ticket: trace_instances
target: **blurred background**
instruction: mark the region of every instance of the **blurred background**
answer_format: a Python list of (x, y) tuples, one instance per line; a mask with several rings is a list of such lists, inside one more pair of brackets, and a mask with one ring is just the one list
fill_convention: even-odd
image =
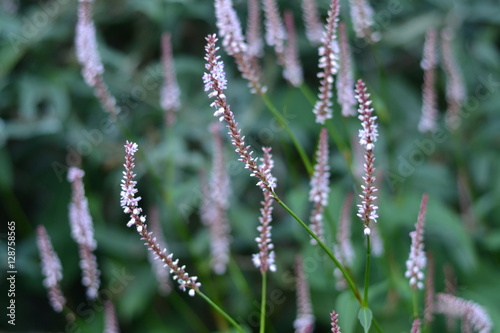
[[(83, 80), (74, 47), (77, 2), (65, 0), (39, 1), (2, 0), (0, 11), (0, 185), (1, 214), (0, 262), (1, 308), (7, 306), (6, 222), (16, 221), (16, 327), (0, 320), (0, 330), (31, 332), (100, 332), (103, 328), (102, 299), (111, 299), (115, 304), (121, 332), (222, 332), (228, 325), (199, 297), (192, 298), (175, 288), (167, 297), (160, 294), (144, 246), (135, 231), (126, 227), (128, 219), (118, 206), (125, 140), (138, 141), (140, 152), (137, 156), (138, 189), (146, 212), (156, 205), (168, 247), (201, 280), (203, 290), (249, 331), (258, 331), (261, 275), (252, 265), (251, 254), (257, 252), (256, 240), (261, 194), (224, 135), (226, 164), (231, 183), (229, 218), (232, 230), (231, 261), (227, 273), (219, 277), (211, 272), (208, 256), (211, 240), (199, 217), (203, 180), (210, 174), (213, 142), (208, 125), (215, 119), (202, 83), (205, 35), (216, 32), (213, 1), (108, 0), (96, 2), (94, 12), (99, 50), (106, 70), (103, 77), (122, 110), (119, 122), (113, 123)], [(494, 332), (500, 332), (500, 153), (500, 75), (500, 6), (497, 1), (392, 0), (372, 2), (380, 42), (372, 46), (354, 36), (347, 1), (341, 1), (341, 20), (347, 24), (356, 78), (364, 77), (373, 98), (380, 125), (376, 153), (379, 193), (379, 228), (385, 253), (372, 261), (371, 307), (385, 332), (409, 332), (411, 325), (412, 294), (404, 275), (410, 246), (409, 232), (414, 229), (422, 193), (429, 194), (425, 239), (426, 250), (434, 255), (437, 292), (454, 289), (457, 295), (483, 305), (494, 322)], [(332, 274), (333, 264), (310, 244), (308, 234), (280, 207), (274, 209), (273, 233), (278, 271), (268, 275), (268, 332), (290, 332), (296, 313), (294, 274), (295, 254), (303, 254), (316, 320), (316, 332), (329, 331), (329, 311), (339, 311), (342, 333), (363, 331), (356, 318), (357, 305), (348, 291), (337, 292)], [(305, 220), (310, 216), (309, 177), (286, 132), (277, 124), (259, 96), (251, 95), (232, 58), (221, 52), (228, 74), (227, 99), (250, 145), (259, 151), (261, 146), (273, 146), (280, 197)], [(417, 125), (421, 114), (423, 73), (420, 64), (426, 29), (442, 29), (447, 25), (455, 27), (454, 53), (464, 78), (467, 93), (457, 131), (451, 131), (442, 119), (446, 108), (444, 72), (437, 70), (437, 89), (440, 114), (438, 122), (439, 137), (418, 132)], [(72, 191), (65, 172), (75, 162), (85, 171), (84, 183), (94, 224), (102, 292), (96, 302), (87, 301), (81, 281), (77, 246), (71, 237), (67, 211)], [(268, 94), (312, 159), (319, 134), (310, 103), (301, 91), (285, 83), (272, 49), (268, 48), (262, 62)], [(343, 200), (348, 193), (358, 193), (359, 180), (353, 180), (361, 165), (356, 158), (358, 119), (342, 117), (335, 99), (332, 126), (354, 161), (351, 169), (331, 139), (331, 189), (326, 222), (327, 237), (334, 239)], [(48, 306), (34, 230), (40, 224), (46, 227), (63, 266), (62, 288), (70, 306), (82, 319), (76, 331), (66, 326), (66, 319)], [(162, 73), (160, 59), (161, 33), (170, 31), (182, 104), (175, 125), (167, 128), (159, 101)], [(300, 1), (279, 1), (280, 10), (293, 11), (306, 84), (315, 95), (318, 87), (317, 50), (305, 37)], [(354, 204), (351, 210), (356, 259), (351, 271), (360, 286), (364, 272), (364, 247), (361, 227)], [(245, 28), (247, 11), (246, 1), (234, 0), (235, 8)], [(444, 316), (437, 315), (431, 332), (447, 332)], [(330, 1), (317, 0), (321, 15), (325, 19)], [(461, 331), (457, 324), (452, 332)]]

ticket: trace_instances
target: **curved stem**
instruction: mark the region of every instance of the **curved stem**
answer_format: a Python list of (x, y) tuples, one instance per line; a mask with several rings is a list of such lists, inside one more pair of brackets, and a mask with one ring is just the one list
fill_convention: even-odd
[(309, 175), (312, 175), (313, 171), (313, 168), (311, 163), (301, 144), (299, 142), (291, 130), (286, 121), (281, 114), (273, 104), (270, 100), (265, 93), (261, 93), (260, 95), (264, 103), (287, 133), (294, 145)]
[(235, 320), (230, 317), (225, 311), (216, 304), (207, 296), (199, 290), (195, 292), (202, 297), (208, 303), (220, 314), (230, 323), (241, 333), (244, 333), (243, 329), (237, 324)]
[(368, 307), (368, 299), (369, 279), (370, 265), (371, 257), (371, 253), (370, 236), (368, 235), (366, 236), (367, 242), (366, 262), (365, 273), (364, 290), (363, 305), (364, 307)]
[(317, 243), (326, 253), (332, 260), (342, 273), (348, 284), (353, 293), (361, 305), (363, 306), (363, 302), (360, 295), (359, 291), (355, 285), (353, 281), (345, 269), (333, 254), (312, 230), (278, 197), (274, 191), (272, 191), (274, 199), (306, 230), (316, 241)]
[(260, 333), (264, 333), (265, 331), (265, 319), (266, 315), (265, 311), (266, 305), (266, 295), (267, 281), (267, 277), (266, 272), (262, 272), (262, 283), (261, 304), (260, 325)]
[(383, 331), (380, 325), (376, 319), (374, 318), (372, 318), (372, 323), (375, 328), (379, 333), (383, 333)]
[(413, 315), (414, 319), (418, 318), (419, 317), (418, 308), (418, 297), (417, 292), (416, 290), (412, 290), (413, 297)]

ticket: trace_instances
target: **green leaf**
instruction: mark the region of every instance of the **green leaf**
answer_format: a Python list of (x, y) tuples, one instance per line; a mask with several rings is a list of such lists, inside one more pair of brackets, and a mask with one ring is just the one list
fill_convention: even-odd
[(372, 319), (372, 313), (370, 309), (362, 307), (359, 312), (358, 314), (358, 318), (360, 322), (364, 329), (364, 332), (367, 333), (369, 330), (371, 325)]

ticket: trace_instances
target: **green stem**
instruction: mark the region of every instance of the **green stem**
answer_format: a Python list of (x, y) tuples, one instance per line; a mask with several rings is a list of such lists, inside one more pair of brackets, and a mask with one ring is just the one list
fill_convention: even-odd
[(273, 104), (270, 100), (265, 93), (261, 93), (260, 95), (264, 103), (287, 133), (292, 141), (296, 149), (299, 154), (306, 169), (309, 175), (312, 175), (313, 171), (312, 165), (304, 149), (299, 142), (291, 130), (286, 121), (281, 114)]
[(260, 326), (260, 333), (264, 333), (265, 331), (265, 319), (266, 315), (265, 311), (266, 303), (266, 297), (267, 277), (266, 272), (262, 272), (262, 284), (261, 303), (261, 307)]
[(349, 286), (355, 296), (361, 305), (363, 306), (363, 302), (360, 295), (359, 291), (355, 285), (353, 281), (345, 269), (333, 254), (326, 246), (310, 228), (278, 197), (274, 191), (272, 191), (275, 200), (308, 232), (316, 241), (318, 245), (322, 248), (340, 270), (348, 283)]
[(383, 331), (380, 325), (376, 319), (374, 318), (372, 318), (372, 323), (375, 328), (379, 333), (383, 333)]
[(241, 327), (237, 324), (235, 320), (230, 317), (225, 311), (216, 304), (207, 296), (205, 294), (198, 290), (197, 293), (199, 295), (220, 314), (230, 323), (241, 333), (245, 333)]
[(418, 298), (417, 291), (415, 290), (412, 291), (413, 297), (413, 315), (414, 319), (418, 318), (419, 317), (418, 304)]
[(363, 305), (364, 307), (368, 307), (368, 299), (369, 279), (370, 267), (371, 257), (371, 253), (370, 236), (368, 235), (366, 236), (367, 242), (366, 263), (365, 272), (364, 293), (363, 301)]

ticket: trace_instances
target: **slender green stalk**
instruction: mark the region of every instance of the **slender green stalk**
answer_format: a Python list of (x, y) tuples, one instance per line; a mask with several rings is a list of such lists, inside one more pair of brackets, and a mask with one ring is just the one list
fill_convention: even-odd
[(278, 197), (274, 191), (272, 191), (275, 200), (300, 224), (316, 241), (318, 244), (326, 253), (332, 260), (342, 273), (348, 284), (350, 288), (361, 305), (363, 306), (363, 302), (360, 295), (359, 291), (350, 276), (345, 269), (333, 254), (312, 230)]
[(286, 121), (281, 114), (273, 104), (270, 100), (265, 93), (261, 93), (260, 95), (264, 103), (288, 134), (294, 145), (309, 175), (312, 175), (313, 171), (312, 165), (304, 149), (295, 136), (288, 125)]
[(238, 325), (234, 319), (233, 319), (223, 310), (207, 296), (205, 294), (198, 290), (197, 293), (199, 295), (220, 314), (234, 327), (241, 333), (245, 333), (242, 328)]
[(371, 251), (370, 236), (368, 235), (366, 236), (367, 242), (366, 262), (365, 273), (364, 290), (363, 305), (364, 307), (368, 307), (368, 300), (369, 280), (370, 267), (371, 259)]
[(417, 290), (413, 290), (412, 292), (413, 306), (413, 315), (414, 319), (418, 318), (419, 317), (418, 304), (418, 297)]
[(383, 333), (383, 331), (380, 325), (376, 319), (374, 318), (372, 318), (372, 323), (375, 328), (379, 333)]
[(261, 304), (260, 325), (260, 333), (264, 333), (265, 331), (265, 319), (266, 315), (265, 311), (266, 305), (266, 296), (267, 280), (267, 276), (266, 272), (262, 272), (262, 283)]

